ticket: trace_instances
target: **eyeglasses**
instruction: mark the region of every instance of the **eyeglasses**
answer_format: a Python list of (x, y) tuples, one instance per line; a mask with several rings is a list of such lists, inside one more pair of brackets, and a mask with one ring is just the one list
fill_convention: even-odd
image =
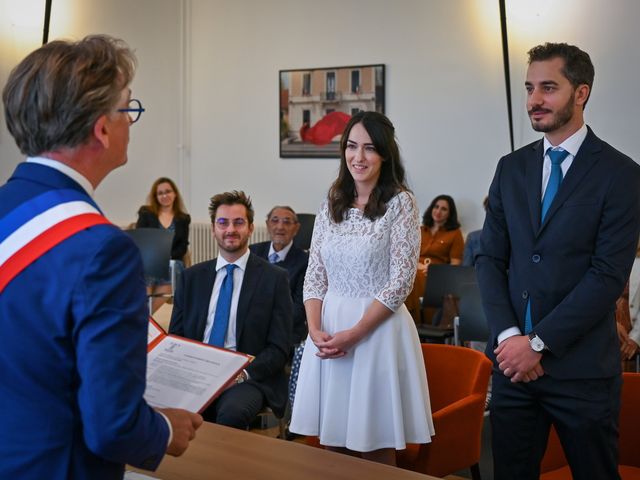
[(296, 224), (297, 222), (293, 219), (287, 217), (283, 218), (280, 218), (276, 216), (271, 216), (268, 221), (273, 225), (278, 225), (276, 224), (281, 223), (285, 226), (290, 226)]
[(141, 113), (145, 111), (145, 108), (143, 108), (141, 102), (137, 99), (130, 99), (128, 106), (128, 108), (118, 109), (118, 112), (127, 112), (130, 120), (130, 124), (134, 124), (140, 119)]
[(223, 229), (224, 229), (228, 228), (230, 224), (233, 224), (235, 228), (236, 227), (242, 227), (247, 224), (247, 220), (243, 218), (236, 218), (232, 220), (225, 218), (217, 218), (215, 221), (216, 225)]
[(157, 194), (158, 197), (172, 194), (175, 191), (171, 190), (161, 190), (163, 191), (158, 191)]

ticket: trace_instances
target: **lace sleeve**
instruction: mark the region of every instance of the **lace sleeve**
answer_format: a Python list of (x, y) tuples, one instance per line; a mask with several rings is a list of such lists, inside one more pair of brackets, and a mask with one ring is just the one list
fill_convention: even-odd
[(326, 269), (322, 260), (320, 251), (329, 225), (328, 203), (325, 201), (320, 208), (315, 220), (310, 249), (310, 253), (308, 265), (305, 277), (303, 292), (303, 301), (313, 298), (323, 300), (327, 290), (328, 281)]
[(407, 192), (401, 192), (389, 202), (391, 232), (390, 239), (390, 254), (389, 281), (376, 296), (376, 299), (394, 311), (401, 306), (412, 289), (416, 273), (420, 246), (420, 229), (419, 212), (413, 195)]

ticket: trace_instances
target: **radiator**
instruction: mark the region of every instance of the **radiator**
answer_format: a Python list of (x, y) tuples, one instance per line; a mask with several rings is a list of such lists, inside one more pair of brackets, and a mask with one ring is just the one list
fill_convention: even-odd
[[(213, 236), (211, 228), (211, 223), (191, 223), (190, 228), (189, 242), (190, 241), (189, 249), (191, 256), (191, 263), (194, 264), (213, 259), (217, 256), (218, 252), (217, 244)], [(265, 225), (254, 225), (254, 230), (249, 243), (256, 243), (271, 240)]]

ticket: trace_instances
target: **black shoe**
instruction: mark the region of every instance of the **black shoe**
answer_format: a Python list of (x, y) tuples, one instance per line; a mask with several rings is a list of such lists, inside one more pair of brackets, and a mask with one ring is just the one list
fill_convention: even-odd
[(302, 437), (302, 435), (299, 435), (290, 431), (288, 427), (285, 430), (285, 440), (290, 441), (294, 440), (294, 439)]

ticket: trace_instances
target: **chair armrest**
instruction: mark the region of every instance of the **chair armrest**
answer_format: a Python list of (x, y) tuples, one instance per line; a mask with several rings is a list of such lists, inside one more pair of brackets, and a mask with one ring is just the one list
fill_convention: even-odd
[(442, 439), (450, 436), (451, 440), (458, 442), (459, 438), (456, 428), (462, 428), (468, 433), (468, 437), (481, 433), (484, 415), (485, 396), (481, 394), (473, 394), (448, 405), (433, 414), (433, 418), (436, 435)]
[(406, 452), (399, 453), (399, 466), (438, 477), (442, 477), (470, 466), (478, 462), (480, 458), (481, 435), (484, 416), (485, 397), (481, 394), (476, 393), (459, 400), (433, 413), (435, 433), (430, 444), (419, 445), (416, 453), (416, 446), (410, 444)]

